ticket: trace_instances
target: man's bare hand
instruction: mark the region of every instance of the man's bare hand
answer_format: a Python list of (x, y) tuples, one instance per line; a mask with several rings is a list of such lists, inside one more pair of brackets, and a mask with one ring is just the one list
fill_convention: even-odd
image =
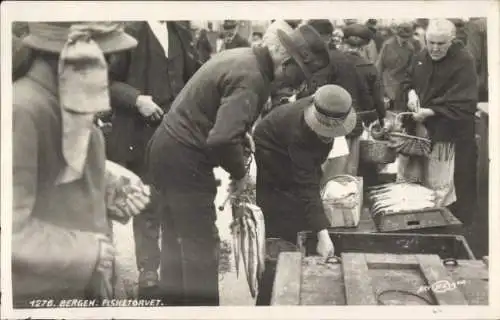
[(150, 119), (154, 121), (158, 121), (162, 119), (164, 113), (162, 109), (154, 102), (151, 96), (141, 95), (137, 98), (136, 105), (140, 113), (146, 118)]

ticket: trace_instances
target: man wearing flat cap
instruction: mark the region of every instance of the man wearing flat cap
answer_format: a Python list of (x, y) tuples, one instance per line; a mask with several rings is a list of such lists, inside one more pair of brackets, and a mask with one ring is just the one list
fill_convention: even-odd
[(194, 306), (219, 304), (218, 276), (218, 255), (219, 241), (214, 204), (217, 188), (213, 170), (220, 165), (231, 176), (230, 193), (237, 194), (245, 190), (247, 178), (244, 144), (245, 139), (269, 97), (272, 83), (286, 84), (293, 88), (303, 83), (308, 76), (329, 62), (317, 58), (327, 54), (324, 44), (316, 33), (300, 28), (288, 35), (282, 30), (276, 30), (275, 36), (264, 37), (263, 47), (247, 48), (237, 48), (221, 52), (205, 63), (189, 81), (174, 101), (171, 108), (150, 141), (147, 154), (148, 176), (160, 194), (163, 240), (162, 247), (167, 249), (161, 253), (161, 272), (160, 281), (164, 302), (168, 305), (189, 305)]
[(396, 34), (384, 42), (379, 54), (376, 65), (381, 77), (385, 96), (390, 100), (390, 108), (398, 111), (405, 110), (404, 101), (399, 101), (396, 96), (398, 90), (405, 75), (406, 70), (410, 65), (412, 57), (417, 53), (422, 51), (418, 41), (413, 38), (413, 24), (405, 22), (396, 26)]
[[(61, 23), (29, 23), (30, 33), (21, 41), (32, 50), (33, 60), (29, 70), (13, 84), (13, 186), (12, 281), (14, 306), (27, 307), (32, 299), (88, 299), (112, 297), (109, 290), (114, 257), (109, 218), (110, 203), (105, 203), (109, 174), (102, 134), (93, 123), (96, 113), (109, 111), (108, 74), (107, 62), (113, 53), (131, 49), (136, 46), (137, 41), (125, 33), (119, 24), (111, 22), (65, 22)], [(129, 213), (137, 214), (148, 203), (147, 196), (132, 192), (126, 195)]]
[(314, 95), (278, 107), (261, 121), (255, 128), (254, 135), (256, 150), (255, 156), (257, 167), (257, 203), (263, 211), (266, 228), (266, 237), (280, 238), (295, 244), (297, 240), (297, 232), (305, 230), (312, 230), (318, 236), (317, 252), (325, 258), (333, 253), (334, 248), (327, 231), (329, 220), (325, 214), (320, 196), (320, 182), (322, 175), (322, 165), (328, 156), (336, 137), (346, 136), (356, 126), (356, 116), (349, 93), (338, 85), (326, 85), (319, 88)]
[(238, 21), (234, 20), (224, 20), (222, 27), (223, 29), (223, 43), (220, 51), (237, 48), (244, 47), (250, 47), (250, 43), (240, 35), (238, 33)]

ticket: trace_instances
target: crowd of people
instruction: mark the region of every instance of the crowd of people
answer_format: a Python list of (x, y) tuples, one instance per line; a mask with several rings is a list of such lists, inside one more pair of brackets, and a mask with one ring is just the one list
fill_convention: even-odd
[[(318, 236), (317, 254), (327, 257), (334, 250), (320, 196), (321, 185), (336, 174), (358, 175), (375, 184), (377, 168), (359, 158), (359, 144), (364, 128), (375, 122), (385, 125), (387, 112), (412, 111), (413, 121), (425, 125), (434, 149), (424, 164), (420, 181), (437, 192), (441, 200), (464, 224), (470, 223), (475, 209), (475, 163), (474, 116), (478, 101), (487, 101), (486, 19), (472, 18), (467, 21), (454, 19), (416, 20), (382, 28), (374, 18), (363, 23), (349, 18), (341, 28), (326, 20), (274, 20), (265, 32), (253, 32), (249, 41), (237, 33), (237, 21), (225, 20), (218, 47), (212, 48), (206, 30), (189, 30), (189, 24), (177, 21), (29, 23), (13, 30), (13, 163), (14, 197), (12, 247), (12, 277), (14, 304), (42, 298), (94, 298), (103, 296), (102, 283), (114, 261), (109, 209), (106, 199), (106, 159), (127, 169), (151, 189), (140, 196), (128, 194), (124, 212), (133, 219), (140, 297), (158, 297), (167, 305), (219, 305), (218, 270), (220, 245), (214, 203), (217, 187), (213, 169), (220, 166), (231, 175), (230, 194), (240, 194), (248, 185), (247, 154), (253, 152), (257, 166), (256, 197), (266, 219), (266, 236), (296, 242), (297, 231), (313, 230)], [(346, 141), (349, 153), (344, 157), (329, 158), (330, 151), (341, 141)], [(401, 159), (399, 177), (403, 180), (411, 159)], [(103, 135), (97, 124), (109, 122), (111, 128)]]

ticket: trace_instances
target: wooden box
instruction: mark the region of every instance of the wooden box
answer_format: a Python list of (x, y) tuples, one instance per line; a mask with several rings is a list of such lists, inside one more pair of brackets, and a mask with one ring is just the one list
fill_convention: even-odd
[(390, 214), (373, 215), (373, 219), (378, 231), (383, 232), (388, 232), (406, 230), (411, 230), (458, 225), (463, 224), (446, 208), (434, 208), (425, 210), (410, 212), (401, 212)]
[(420, 305), (488, 305), (488, 266), (479, 260), (454, 260), (454, 264), (446, 264), (436, 255), (400, 255), (390, 254), (344, 253), (339, 263), (330, 263), (317, 256), (305, 256), (297, 252), (285, 252), (280, 254), (272, 294), (271, 305)]
[[(357, 187), (356, 204), (352, 206), (347, 206), (340, 204), (331, 202), (327, 200), (323, 199), (323, 205), (325, 213), (329, 220), (331, 228), (340, 227), (356, 227), (359, 223), (362, 209), (363, 205), (363, 177), (351, 177), (357, 179)], [(342, 183), (339, 179), (345, 176), (340, 176), (330, 179)]]
[[(378, 253), (397, 254), (433, 254), (437, 255), (442, 259), (452, 258), (455, 259), (475, 259), (474, 255), (464, 237), (460, 235), (427, 234), (409, 233), (365, 233), (342, 231), (328, 231), (335, 247), (335, 254), (339, 257), (342, 253), (353, 252)], [(298, 240), (297, 244), (300, 250), (305, 256), (314, 255), (316, 251), (317, 238), (316, 235), (309, 231), (303, 231), (298, 233)]]

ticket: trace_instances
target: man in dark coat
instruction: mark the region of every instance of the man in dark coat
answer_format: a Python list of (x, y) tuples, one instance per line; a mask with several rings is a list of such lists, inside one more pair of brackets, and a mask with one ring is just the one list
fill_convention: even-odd
[[(111, 76), (114, 81), (110, 87), (111, 101), (113, 112), (111, 133), (107, 142), (108, 158), (126, 167), (144, 178), (144, 156), (147, 143), (164, 115), (169, 110), (172, 103), (190, 77), (194, 74), (201, 64), (197, 57), (196, 49), (192, 46), (191, 32), (178, 22), (143, 21), (130, 23), (125, 31), (138, 40), (138, 46), (130, 52), (125, 52), (112, 63)], [(154, 198), (151, 207), (140, 216), (134, 218), (134, 232), (136, 244), (137, 265), (140, 272), (139, 283), (140, 294), (150, 295), (158, 283), (157, 270), (160, 262), (158, 242), (159, 232), (159, 219), (154, 209)]]
[[(361, 49), (372, 40), (373, 34), (367, 26), (359, 24), (352, 24), (344, 28), (344, 44), (343, 48), (349, 60), (355, 65), (362, 87), (367, 89), (368, 99), (368, 104), (359, 109), (364, 113), (358, 116), (358, 122), (362, 121), (367, 127), (374, 121), (378, 120), (383, 125), (386, 112), (382, 94), (381, 81), (377, 69), (372, 63), (362, 56)], [(348, 160), (346, 173), (358, 175), (357, 169), (359, 164), (359, 171), (364, 178), (364, 184), (369, 185), (376, 182), (376, 166), (366, 163), (359, 163), (359, 136), (351, 135), (349, 140), (350, 150), (350, 154)]]
[[(218, 254), (219, 238), (215, 223), (216, 217), (214, 205), (216, 186), (213, 169), (219, 165), (229, 173), (232, 180), (230, 193), (237, 194), (246, 188), (246, 170), (243, 145), (245, 135), (251, 128), (269, 97), (272, 82), (285, 83), (293, 87), (301, 84), (305, 77), (328, 64), (327, 49), (317, 33), (306, 25), (289, 35), (281, 30), (277, 31), (276, 43), (265, 42), (262, 48), (238, 48), (222, 52), (206, 62), (189, 81), (173, 103), (172, 107), (151, 139), (147, 154), (149, 170), (148, 175), (155, 188), (159, 191), (162, 220), (163, 248), (167, 248), (161, 255), (161, 283), (164, 302), (168, 305), (219, 305), (218, 280)], [(305, 61), (306, 56), (313, 59)]]
[(397, 93), (405, 75), (406, 70), (410, 66), (413, 56), (421, 50), (418, 41), (413, 38), (413, 25), (409, 23), (402, 23), (396, 27), (397, 33), (386, 41), (384, 43), (379, 53), (376, 65), (381, 77), (385, 96), (390, 100), (390, 108), (400, 111), (406, 109), (404, 102), (397, 100)]
[(256, 151), (255, 156), (257, 167), (257, 203), (263, 211), (266, 228), (266, 237), (279, 238), (293, 243), (297, 242), (297, 232), (311, 229), (318, 237), (317, 252), (324, 257), (333, 254), (333, 245), (327, 231), (329, 220), (325, 214), (320, 196), (320, 182), (322, 175), (321, 165), (325, 162), (334, 142), (334, 138), (347, 135), (356, 126), (356, 116), (349, 93), (341, 87), (334, 85), (326, 85), (319, 88), (314, 95), (278, 107), (255, 126), (254, 137)]
[(454, 42), (455, 28), (451, 21), (443, 20), (430, 20), (426, 35), (427, 49), (418, 54), (411, 66), (402, 87), (404, 97), (408, 96), (408, 106), (414, 113), (415, 120), (423, 123), (426, 127), (433, 145), (431, 154), (428, 161), (424, 163), (425, 171), (424, 183), (438, 192), (439, 200), (439, 205), (450, 206), (454, 214), (466, 225), (473, 219), (476, 208), (475, 204), (476, 184), (476, 162), (477, 154), (475, 140), (475, 114), (477, 107), (478, 94), (477, 89), (477, 77), (472, 57), (463, 44)]
[(225, 50), (243, 47), (250, 47), (250, 43), (240, 35), (237, 33), (238, 22), (234, 20), (225, 20), (222, 27), (223, 29), (223, 44), (221, 50)]

